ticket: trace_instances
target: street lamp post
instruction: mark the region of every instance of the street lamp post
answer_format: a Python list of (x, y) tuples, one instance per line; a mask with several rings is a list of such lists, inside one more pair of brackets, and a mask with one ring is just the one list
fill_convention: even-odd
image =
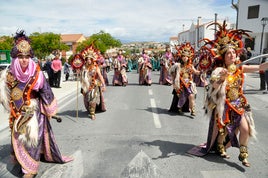
[(198, 15), (197, 26), (197, 47), (199, 50), (199, 31), (200, 21), (201, 17), (199, 16)]
[(267, 26), (268, 21), (268, 17), (263, 17), (261, 20), (262, 28), (263, 26), (261, 36), (260, 50), (260, 54), (262, 54), (262, 50), (263, 40), (264, 31), (266, 24)]
[(217, 29), (217, 24), (216, 26), (217, 20), (217, 15), (219, 14), (215, 13), (215, 24), (214, 35), (216, 35)]

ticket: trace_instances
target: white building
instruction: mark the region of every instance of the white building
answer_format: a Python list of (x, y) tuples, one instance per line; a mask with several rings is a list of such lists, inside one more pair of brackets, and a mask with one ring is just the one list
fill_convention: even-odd
[[(237, 4), (238, 10), (238, 21), (237, 23), (238, 29), (244, 29), (252, 31), (250, 34), (253, 40), (245, 39), (245, 47), (251, 47), (253, 55), (257, 55), (261, 53), (263, 48), (268, 48), (268, 0), (238, 0)], [(261, 22), (261, 19), (266, 17), (267, 19), (267, 24), (264, 29), (263, 38), (263, 40), (261, 40), (263, 26)], [(260, 49), (261, 47), (261, 41), (263, 42), (262, 45), (262, 49)]]
[[(214, 39), (215, 30), (215, 26), (210, 24), (214, 23), (214, 21), (206, 22), (207, 23), (202, 23), (200, 19), (199, 20), (196, 26), (193, 22), (192, 25), (191, 24), (190, 29), (179, 33), (178, 36), (178, 44), (180, 45), (186, 42), (188, 42), (197, 50), (205, 43), (201, 41), (205, 38), (212, 40)], [(228, 22), (226, 22), (227, 26), (226, 28), (230, 29), (231, 28), (231, 24)], [(222, 24), (224, 22), (222, 21), (217, 20), (218, 23)], [(210, 25), (212, 26), (209, 26)]]
[[(268, 0), (237, 0), (236, 6), (238, 10), (237, 17), (237, 28), (252, 31), (252, 33), (249, 33), (252, 38), (251, 39), (247, 38), (244, 39), (245, 44), (245, 48), (250, 47), (252, 50), (253, 56), (258, 55), (264, 48), (268, 48), (268, 5)], [(212, 26), (208, 28), (206, 27), (210, 24), (214, 22), (213, 21), (205, 23), (201, 23), (202, 18), (198, 18), (196, 24), (192, 23), (190, 29), (178, 33), (178, 43), (179, 45), (186, 42), (190, 42), (195, 49), (199, 49), (200, 46), (202, 46), (202, 42), (198, 43), (198, 39), (200, 40), (204, 38), (213, 39), (215, 31), (214, 32), (215, 27)], [(227, 28), (232, 29), (236, 29), (235, 24), (231, 24), (227, 20)], [(267, 20), (266, 22), (267, 24), (263, 26), (261, 20), (261, 19), (266, 18)], [(218, 20), (216, 21), (222, 24), (222, 21)], [(263, 39), (261, 37), (263, 33)], [(262, 46), (261, 44), (262, 41)]]

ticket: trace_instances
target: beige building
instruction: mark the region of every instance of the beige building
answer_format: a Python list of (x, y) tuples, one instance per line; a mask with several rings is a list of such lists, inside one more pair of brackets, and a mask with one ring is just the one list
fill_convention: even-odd
[(86, 39), (83, 34), (62, 34), (61, 37), (61, 42), (67, 45), (68, 47), (69, 45), (69, 50), (67, 51), (62, 51), (62, 57), (66, 58), (67, 59), (72, 55), (76, 53), (76, 50), (78, 43), (85, 41)]

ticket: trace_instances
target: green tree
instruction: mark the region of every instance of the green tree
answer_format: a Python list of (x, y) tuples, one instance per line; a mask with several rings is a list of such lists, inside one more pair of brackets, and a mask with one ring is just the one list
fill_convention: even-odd
[(97, 48), (99, 49), (102, 54), (104, 54), (105, 53), (107, 49), (115, 47), (120, 47), (122, 45), (121, 41), (116, 39), (109, 34), (110, 33), (105, 33), (104, 31), (100, 31), (99, 33), (94, 34), (88, 39), (84, 41), (77, 46), (76, 52), (80, 52), (81, 51), (86, 47), (92, 44)]
[(36, 33), (32, 33), (29, 37), (31, 40), (31, 45), (34, 51), (36, 57), (37, 56), (39, 58), (44, 58), (44, 57), (49, 55), (52, 51), (59, 49), (60, 50), (68, 50), (69, 48), (68, 46), (60, 42), (61, 40), (60, 34), (56, 34), (48, 32), (42, 33), (34, 32)]
[(11, 50), (13, 46), (13, 38), (9, 36), (3, 36), (1, 37), (0, 38), (0, 50)]

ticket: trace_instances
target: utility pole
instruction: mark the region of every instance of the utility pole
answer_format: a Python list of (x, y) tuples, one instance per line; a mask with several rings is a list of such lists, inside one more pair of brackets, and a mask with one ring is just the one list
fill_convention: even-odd
[(199, 29), (201, 16), (198, 16), (197, 23), (197, 47), (199, 50)]
[(234, 0), (232, 0), (232, 6), (236, 11), (237, 12), (236, 17), (236, 29), (238, 29), (238, 15), (239, 9), (237, 4), (234, 4)]
[(217, 28), (217, 24), (216, 26), (217, 20), (217, 13), (215, 13), (215, 25), (214, 34), (216, 37)]

